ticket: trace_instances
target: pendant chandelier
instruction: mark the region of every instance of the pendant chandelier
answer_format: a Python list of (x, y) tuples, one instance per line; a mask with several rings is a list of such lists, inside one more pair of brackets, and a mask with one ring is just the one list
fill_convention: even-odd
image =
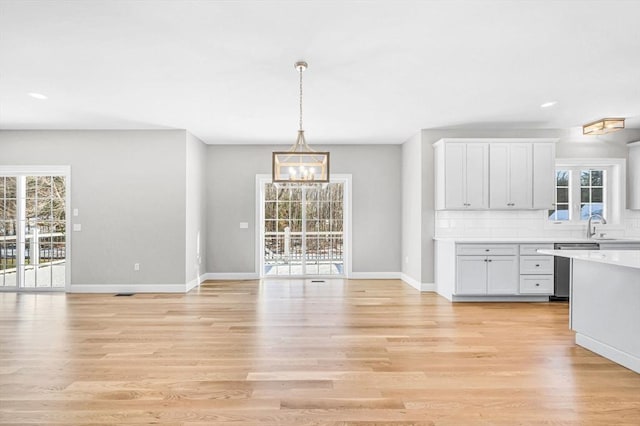
[(317, 183), (329, 183), (329, 152), (318, 152), (309, 147), (305, 139), (303, 127), (302, 102), (302, 75), (308, 65), (303, 61), (295, 62), (295, 68), (299, 73), (299, 128), (296, 142), (293, 145), (288, 151), (272, 152), (272, 179), (273, 183), (300, 183), (304, 184)]

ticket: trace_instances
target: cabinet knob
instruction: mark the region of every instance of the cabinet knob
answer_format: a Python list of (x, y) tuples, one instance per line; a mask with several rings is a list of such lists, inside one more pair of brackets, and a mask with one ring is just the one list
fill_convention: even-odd
[(534, 266), (539, 267), (540, 267), (540, 264), (537, 264)]
[(485, 249), (485, 252), (490, 252), (490, 249)]
[(491, 258), (490, 260), (489, 258), (488, 262), (492, 262)]
[(541, 285), (538, 283), (535, 284), (537, 288), (539, 286)]

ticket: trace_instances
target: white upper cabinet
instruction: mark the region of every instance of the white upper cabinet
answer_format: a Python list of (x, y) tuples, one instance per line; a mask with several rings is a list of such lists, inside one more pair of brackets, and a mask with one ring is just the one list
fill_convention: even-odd
[(489, 160), (488, 143), (477, 143), (471, 144), (454, 142), (435, 144), (436, 201), (436, 209), (486, 209), (488, 205), (488, 164)]
[(555, 185), (555, 139), (459, 139), (442, 139), (434, 144), (435, 172), (435, 205), (437, 210), (529, 209), (553, 209)]
[(490, 201), (489, 205), (491, 209), (532, 209), (532, 143), (491, 143), (490, 148)]
[(634, 142), (627, 145), (629, 149), (628, 169), (627, 171), (628, 175), (627, 186), (627, 208), (633, 210), (640, 210), (640, 141)]

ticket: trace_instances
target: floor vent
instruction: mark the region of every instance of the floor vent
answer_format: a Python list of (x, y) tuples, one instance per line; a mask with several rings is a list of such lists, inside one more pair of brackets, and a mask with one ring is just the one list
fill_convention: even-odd
[(132, 296), (135, 294), (133, 293), (119, 293), (114, 295), (117, 297), (124, 296)]

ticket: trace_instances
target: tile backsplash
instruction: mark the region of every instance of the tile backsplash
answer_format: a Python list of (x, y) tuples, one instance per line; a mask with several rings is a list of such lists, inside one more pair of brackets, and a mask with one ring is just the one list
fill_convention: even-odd
[[(501, 237), (556, 237), (579, 238), (585, 235), (586, 226), (561, 228), (563, 226), (554, 226), (548, 222), (546, 211), (539, 210), (535, 211), (436, 211), (435, 218), (435, 237)], [(623, 223), (616, 225), (598, 225), (599, 232), (604, 232), (609, 237), (640, 237), (640, 211), (625, 210), (623, 217)]]

